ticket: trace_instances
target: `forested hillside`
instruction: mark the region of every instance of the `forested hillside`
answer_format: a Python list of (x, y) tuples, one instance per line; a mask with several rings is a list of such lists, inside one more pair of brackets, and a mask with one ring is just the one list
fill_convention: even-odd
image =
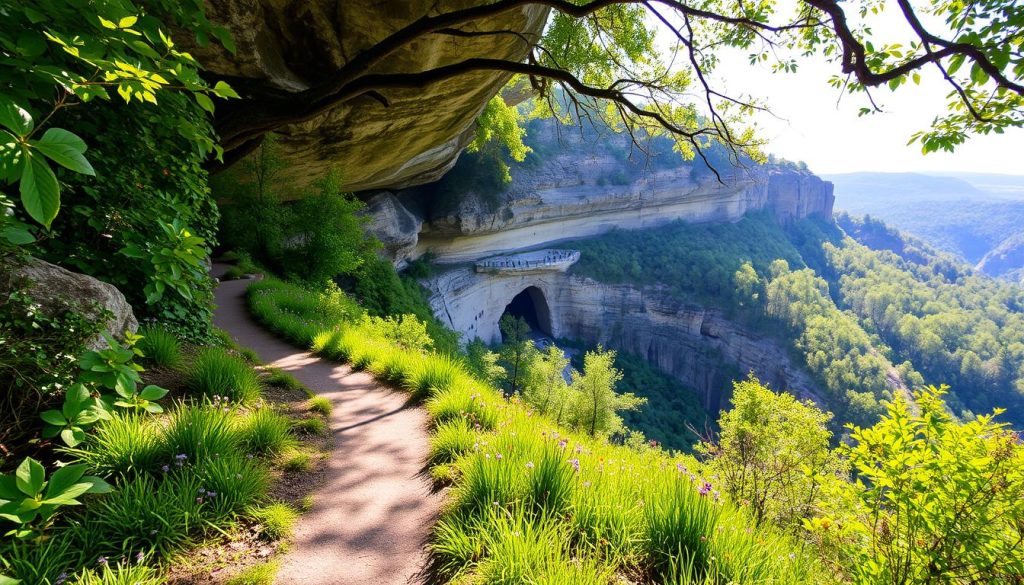
[(811, 219), (785, 228), (760, 215), (733, 224), (703, 225), (677, 224), (654, 230), (615, 233), (573, 244), (583, 252), (575, 271), (601, 281), (667, 285), (680, 297), (720, 308), (757, 330), (783, 340), (817, 378), (838, 421), (870, 423), (881, 413), (881, 401), (928, 383), (951, 385), (950, 405), (962, 416), (1004, 406), (1008, 418), (1020, 424), (1024, 386), (1024, 290), (978, 274), (951, 257), (905, 237), (881, 223), (841, 218), (849, 235), (835, 224)]

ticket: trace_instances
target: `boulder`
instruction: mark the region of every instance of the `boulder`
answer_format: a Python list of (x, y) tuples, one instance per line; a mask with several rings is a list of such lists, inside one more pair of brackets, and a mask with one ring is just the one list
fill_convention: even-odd
[[(279, 148), (289, 164), (280, 181), (293, 185), (304, 185), (333, 169), (341, 171), (345, 190), (358, 191), (379, 188), (399, 188), (438, 180), (451, 167), (462, 150), (472, 138), (475, 120), (488, 101), (499, 92), (511, 76), (500, 72), (481, 71), (462, 75), (418, 89), (390, 89), (382, 91), (391, 105), (386, 106), (366, 96), (337, 106), (313, 120), (279, 129)], [(231, 55), (215, 42), (203, 47), (189, 46), (184, 34), (179, 39), (210, 73), (230, 79), (243, 93), (298, 91), (311, 87), (383, 39), (421, 17), (476, 5), (479, 0), (206, 0), (207, 14), (212, 23), (228, 28), (238, 49)], [(456, 38), (445, 34), (428, 34), (389, 55), (372, 69), (371, 73), (419, 72), (477, 56), (522, 61), (529, 51), (524, 39), (538, 39), (547, 19), (548, 7), (530, 5), (463, 26), (466, 31), (514, 31), (520, 34), (498, 34)]]
[[(25, 292), (39, 305), (42, 312), (55, 317), (73, 310), (94, 322), (108, 316), (103, 327), (117, 337), (128, 331), (135, 332), (139, 326), (130, 306), (121, 292), (114, 286), (86, 275), (76, 273), (33, 257), (22, 263), (16, 263), (11, 260), (0, 260), (0, 293), (4, 294), (16, 288)], [(97, 349), (107, 346), (101, 335), (97, 336), (86, 341), (87, 349)]]
[(402, 263), (411, 256), (417, 245), (419, 232), (423, 221), (407, 209), (393, 193), (383, 192), (372, 196), (366, 202), (364, 213), (368, 218), (366, 229), (367, 233), (377, 238), (383, 245), (383, 252), (386, 257), (396, 264)]

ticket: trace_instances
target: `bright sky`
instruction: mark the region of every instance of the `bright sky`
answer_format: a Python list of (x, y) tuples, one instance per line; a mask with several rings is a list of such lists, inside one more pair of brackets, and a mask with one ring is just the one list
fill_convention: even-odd
[[(863, 95), (842, 95), (827, 83), (839, 68), (814, 58), (798, 59), (798, 72), (773, 74), (767, 66), (749, 66), (746, 51), (719, 54), (722, 61), (717, 71), (731, 95), (744, 93), (761, 98), (770, 106), (774, 115), (758, 114), (757, 121), (763, 130), (762, 136), (770, 141), (769, 152), (794, 161), (804, 160), (815, 173), (835, 173), (859, 171), (911, 172), (946, 171), (1024, 174), (1024, 129), (1009, 130), (1003, 135), (974, 136), (952, 154), (942, 153), (921, 154), (919, 145), (906, 145), (910, 137), (916, 131), (928, 128), (936, 115), (944, 111), (949, 88), (933, 66), (922, 71), (921, 86), (905, 85), (895, 92), (880, 87), (871, 93), (885, 112), (858, 118), (858, 110), (868, 103)], [(886, 22), (874, 22), (875, 33), (899, 34), (906, 24), (899, 15), (885, 16)]]

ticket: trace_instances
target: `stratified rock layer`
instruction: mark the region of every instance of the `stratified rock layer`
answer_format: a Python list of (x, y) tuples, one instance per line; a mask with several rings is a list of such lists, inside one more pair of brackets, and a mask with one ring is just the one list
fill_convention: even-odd
[(752, 372), (772, 387), (823, 403), (818, 387), (806, 370), (792, 361), (786, 349), (773, 338), (758, 334), (729, 319), (720, 311), (682, 302), (660, 289), (604, 284), (587, 278), (559, 273), (516, 275), (485, 275), (466, 269), (453, 269), (432, 278), (427, 286), (434, 292), (430, 302), (440, 319), (468, 339), (478, 337), (488, 342), (500, 342), (498, 322), (507, 305), (522, 291), (535, 289), (532, 295), (542, 322), (539, 326), (553, 337), (577, 339), (642, 356), (659, 369), (699, 392), (705, 408), (717, 413), (730, 386), (721, 367), (723, 363), (742, 374)]
[[(281, 180), (300, 186), (335, 169), (341, 172), (344, 189), (356, 191), (377, 188), (397, 188), (434, 181), (445, 173), (472, 136), (474, 119), (511, 76), (493, 72), (473, 72), (419, 89), (382, 89), (391, 106), (386, 107), (371, 98), (359, 98), (336, 107), (312, 121), (280, 129), (279, 147), (289, 164)], [(240, 88), (264, 88), (297, 92), (316, 84), (371, 46), (423, 16), (479, 4), (479, 0), (207, 0), (208, 18), (232, 32), (238, 51), (232, 56), (216, 44), (189, 48), (209, 72), (238, 79)], [(521, 61), (528, 53), (527, 43), (514, 33), (455, 38), (444, 34), (428, 34), (393, 53), (372, 69), (372, 73), (419, 72), (478, 56)], [(519, 33), (533, 40), (541, 33), (549, 11), (546, 7), (529, 6), (466, 25), (465, 30), (504, 30)]]

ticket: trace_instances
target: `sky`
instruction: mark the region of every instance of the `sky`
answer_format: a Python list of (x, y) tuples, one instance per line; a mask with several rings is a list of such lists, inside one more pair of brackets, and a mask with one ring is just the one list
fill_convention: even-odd
[[(880, 87), (871, 93), (885, 112), (859, 117), (858, 110), (868, 104), (864, 96), (842, 94), (826, 82), (838, 72), (838, 65), (825, 63), (821, 58), (800, 58), (797, 73), (772, 73), (768, 66), (748, 65), (747, 51), (719, 52), (721, 61), (716, 73), (729, 95), (746, 94), (762, 99), (772, 110), (772, 115), (761, 113), (756, 115), (761, 137), (769, 141), (768, 152), (793, 161), (805, 161), (811, 170), (819, 174), (865, 171), (890, 172), (927, 172), (931, 171), (1024, 174), (1024, 129), (1011, 129), (1002, 135), (974, 136), (952, 153), (921, 154), (920, 145), (906, 145), (913, 133), (928, 128), (935, 116), (945, 111), (949, 89), (934, 66), (921, 71), (922, 81), (919, 86), (905, 85), (895, 92)], [(892, 41), (900, 40), (907, 25), (900, 15), (883, 14), (873, 25), (876, 35)]]

